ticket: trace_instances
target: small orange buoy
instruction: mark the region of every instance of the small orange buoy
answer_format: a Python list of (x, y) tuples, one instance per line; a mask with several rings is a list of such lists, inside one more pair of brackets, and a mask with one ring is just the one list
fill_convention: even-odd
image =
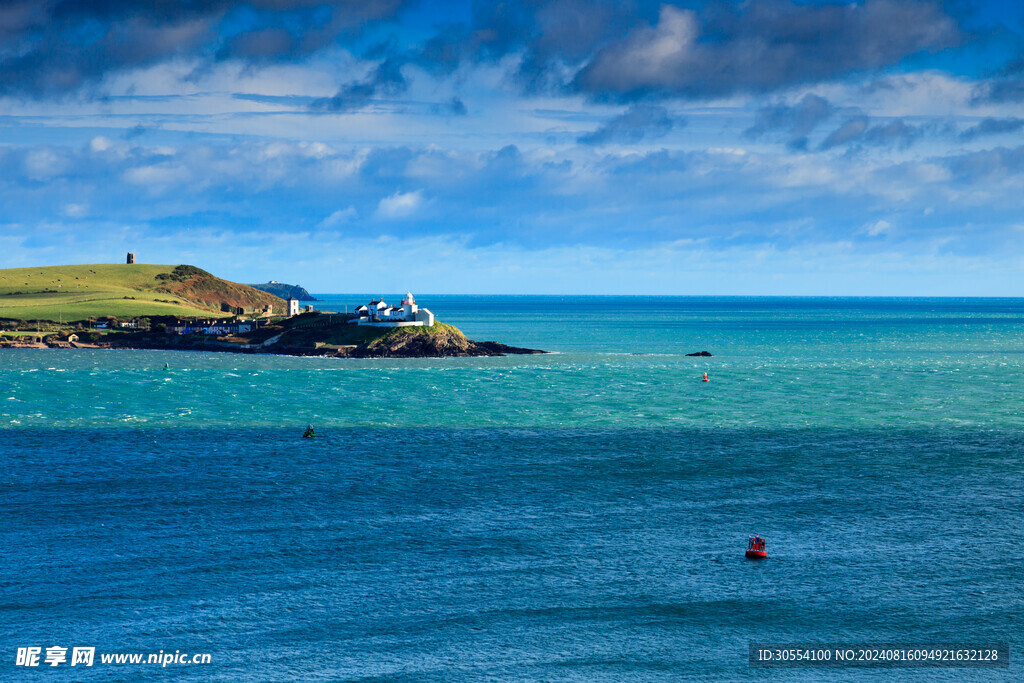
[(709, 382), (708, 374), (706, 371), (703, 375), (703, 377), (702, 381), (705, 382)]
[(767, 559), (766, 546), (766, 540), (757, 535), (748, 538), (748, 548), (744, 556), (749, 559)]

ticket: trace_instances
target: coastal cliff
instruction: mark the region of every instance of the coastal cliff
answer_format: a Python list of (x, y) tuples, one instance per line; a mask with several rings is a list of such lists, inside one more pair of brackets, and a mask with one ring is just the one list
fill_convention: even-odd
[(273, 281), (259, 284), (251, 284), (248, 286), (274, 295), (282, 299), (294, 298), (303, 301), (318, 301), (306, 289), (298, 285), (293, 285)]

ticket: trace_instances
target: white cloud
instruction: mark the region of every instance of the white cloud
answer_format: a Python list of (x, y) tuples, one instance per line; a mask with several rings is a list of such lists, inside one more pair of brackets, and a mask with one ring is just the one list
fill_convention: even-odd
[(111, 140), (103, 136), (95, 136), (90, 142), (90, 149), (94, 152), (102, 152), (108, 150), (113, 144)]
[(625, 91), (638, 86), (666, 86), (671, 78), (666, 74), (672, 74), (684, 63), (698, 36), (699, 30), (695, 13), (688, 10), (682, 10), (669, 5), (662, 5), (657, 26), (639, 30), (626, 42), (616, 60), (621, 65), (611, 70), (610, 79), (612, 87)]
[(863, 232), (872, 237), (876, 237), (886, 235), (891, 232), (892, 224), (885, 220), (878, 220), (864, 227)]
[(41, 148), (31, 151), (25, 158), (25, 168), (28, 177), (34, 180), (46, 181), (61, 173), (66, 167), (66, 161), (52, 150), (45, 148)]
[(388, 197), (381, 199), (378, 205), (377, 214), (381, 218), (392, 219), (407, 218), (413, 214), (424, 204), (424, 200), (422, 190), (416, 190), (416, 191), (404, 193), (398, 192)]
[(351, 222), (358, 217), (358, 213), (354, 206), (350, 206), (345, 209), (340, 209), (335, 211), (318, 224), (318, 228), (323, 229), (334, 229)]
[(155, 186), (166, 185), (187, 180), (190, 176), (188, 169), (183, 166), (171, 165), (150, 165), (130, 169), (125, 172), (124, 179), (129, 183), (138, 185)]
[(83, 217), (88, 214), (88, 205), (79, 203), (70, 203), (65, 205), (62, 211), (63, 215), (72, 218), (78, 218)]

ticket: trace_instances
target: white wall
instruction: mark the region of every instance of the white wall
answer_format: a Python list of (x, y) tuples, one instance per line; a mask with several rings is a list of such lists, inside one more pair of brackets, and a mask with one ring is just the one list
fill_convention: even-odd
[(433, 326), (434, 322), (434, 316), (429, 309), (419, 308), (415, 314), (415, 320), (427, 326)]

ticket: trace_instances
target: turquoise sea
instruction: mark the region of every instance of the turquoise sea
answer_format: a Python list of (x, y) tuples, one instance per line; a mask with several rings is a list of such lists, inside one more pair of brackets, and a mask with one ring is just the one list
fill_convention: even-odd
[[(1021, 680), (1024, 612), (1024, 299), (954, 299), (479, 296), (417, 295), (420, 303), (473, 338), (553, 351), (544, 355), (465, 359), (357, 360), (155, 351), (0, 350), (0, 521), (0, 679), (401, 680), (665, 681), (687, 679)], [(1012, 666), (1003, 669), (759, 670), (748, 667), (747, 648), (753, 642), (864, 643), (1009, 642)], [(91, 668), (16, 666), (17, 649), (94, 646), (97, 653), (210, 652), (209, 665), (96, 664)], [(768, 538), (768, 561), (745, 561), (746, 536), (756, 532)], [(370, 295), (320, 295), (323, 310), (350, 310)], [(318, 439), (299, 439), (307, 422), (317, 426)]]

